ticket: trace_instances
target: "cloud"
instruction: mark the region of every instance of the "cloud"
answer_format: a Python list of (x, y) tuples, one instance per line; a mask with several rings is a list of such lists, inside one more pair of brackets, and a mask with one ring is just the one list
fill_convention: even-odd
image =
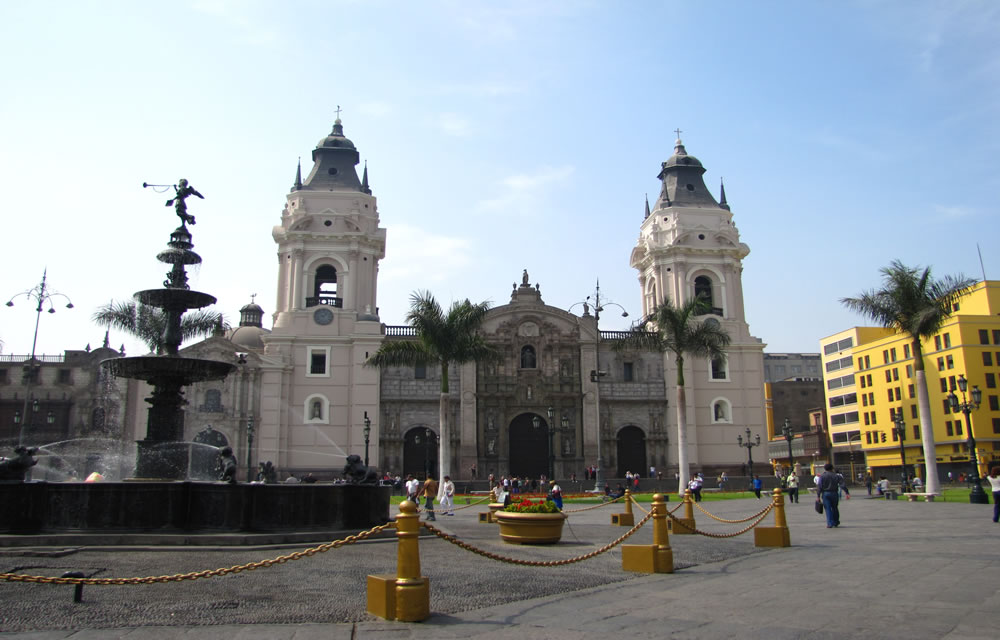
[(513, 212), (523, 215), (531, 215), (539, 208), (547, 189), (567, 183), (576, 169), (572, 166), (566, 165), (559, 167), (543, 167), (531, 174), (516, 174), (505, 177), (499, 183), (504, 189), (496, 196), (479, 202), (474, 209), (481, 212)]
[(441, 113), (436, 120), (436, 126), (442, 130), (445, 134), (458, 137), (468, 136), (471, 131), (470, 123), (466, 119), (459, 115), (454, 113)]
[(380, 266), (380, 281), (389, 282), (404, 282), (409, 286), (414, 281), (415, 275), (419, 273), (419, 281), (427, 283), (441, 283), (472, 262), (473, 248), (469, 238), (457, 236), (438, 235), (419, 228), (403, 224), (394, 224), (391, 231), (392, 239), (387, 248), (387, 254)]
[(975, 215), (976, 213), (975, 208), (953, 205), (934, 205), (933, 208), (938, 215), (952, 220), (970, 217)]

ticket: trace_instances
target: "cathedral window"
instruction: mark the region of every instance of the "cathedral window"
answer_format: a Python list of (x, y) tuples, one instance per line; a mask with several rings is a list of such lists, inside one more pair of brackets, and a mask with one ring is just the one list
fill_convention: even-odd
[(317, 268), (315, 276), (313, 296), (307, 300), (307, 307), (311, 306), (322, 305), (338, 307), (342, 305), (341, 298), (338, 297), (338, 287), (337, 272), (336, 268), (328, 264), (324, 264)]
[(217, 389), (210, 389), (205, 392), (204, 400), (204, 404), (200, 407), (200, 411), (205, 412), (223, 412), (222, 397), (222, 392)]
[(631, 362), (624, 362), (623, 365), (623, 382), (630, 382), (634, 381), (634, 364)]
[(524, 369), (532, 369), (536, 368), (536, 353), (534, 347), (530, 345), (527, 345), (521, 348), (520, 367)]
[(727, 364), (725, 358), (717, 357), (712, 359), (711, 364), (711, 376), (712, 380), (728, 380), (728, 375)]
[(329, 348), (325, 347), (307, 347), (307, 377), (314, 376), (329, 376)]
[(695, 296), (703, 301), (707, 307), (713, 307), (713, 301), (712, 282), (707, 276), (698, 276), (695, 280), (694, 286), (695, 290)]
[(414, 379), (426, 379), (426, 363), (417, 363), (414, 367)]

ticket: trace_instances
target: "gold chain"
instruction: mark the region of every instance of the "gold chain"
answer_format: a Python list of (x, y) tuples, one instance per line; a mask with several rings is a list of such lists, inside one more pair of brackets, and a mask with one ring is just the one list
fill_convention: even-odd
[(591, 510), (607, 506), (622, 500), (625, 496), (618, 496), (620, 497), (608, 501), (582, 508), (576, 509), (569, 509), (563, 510), (563, 513), (577, 513)]
[(736, 524), (750, 521), (764, 513), (765, 513), (774, 505), (767, 507), (762, 511), (743, 519), (735, 520), (724, 519), (716, 516), (707, 511), (696, 502), (695, 501), (695, 506), (704, 514), (717, 521), (730, 524)]
[(389, 528), (395, 528), (396, 522), (391, 522), (345, 538), (276, 558), (219, 569), (170, 575), (126, 578), (69, 578), (0, 573), (0, 579), (9, 582), (21, 582), (66, 585), (127, 585), (175, 582), (220, 576), (269, 567), (321, 553), (366, 539)]
[(502, 562), (524, 566), (549, 567), (567, 565), (589, 559), (606, 552), (618, 545), (635, 533), (654, 515), (650, 513), (631, 529), (620, 537), (605, 546), (584, 555), (561, 560), (549, 561), (534, 561), (507, 557), (475, 547), (460, 540), (456, 537), (448, 534), (425, 522), (421, 522), (421, 526), (427, 529), (435, 535), (466, 550), (490, 559)]
[(721, 539), (735, 537), (743, 534), (757, 526), (770, 511), (773, 507), (773, 503), (760, 513), (758, 518), (747, 527), (734, 533), (726, 534), (717, 534), (705, 532), (695, 528), (686, 525), (682, 520), (677, 518), (671, 514), (668, 514), (674, 523), (674, 527), (679, 526), (694, 533), (708, 537), (717, 538)]

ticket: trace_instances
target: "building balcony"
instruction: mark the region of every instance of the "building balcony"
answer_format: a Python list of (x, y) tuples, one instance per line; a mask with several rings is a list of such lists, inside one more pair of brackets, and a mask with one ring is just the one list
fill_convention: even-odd
[(343, 308), (343, 299), (338, 297), (328, 296), (319, 296), (317, 297), (306, 297), (306, 307), (327, 306), (338, 308)]

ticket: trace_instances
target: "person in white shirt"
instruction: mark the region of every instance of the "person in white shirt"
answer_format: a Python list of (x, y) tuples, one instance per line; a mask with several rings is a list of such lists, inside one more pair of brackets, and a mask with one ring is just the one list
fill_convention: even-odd
[(420, 486), (420, 481), (415, 479), (412, 474), (409, 475), (405, 484), (405, 488), (407, 497), (407, 500), (416, 503), (418, 498), (417, 497)]
[(453, 509), (453, 500), (455, 492), (455, 485), (447, 474), (441, 484), (438, 495), (438, 500), (440, 504), (440, 511), (443, 515), (454, 516)]

